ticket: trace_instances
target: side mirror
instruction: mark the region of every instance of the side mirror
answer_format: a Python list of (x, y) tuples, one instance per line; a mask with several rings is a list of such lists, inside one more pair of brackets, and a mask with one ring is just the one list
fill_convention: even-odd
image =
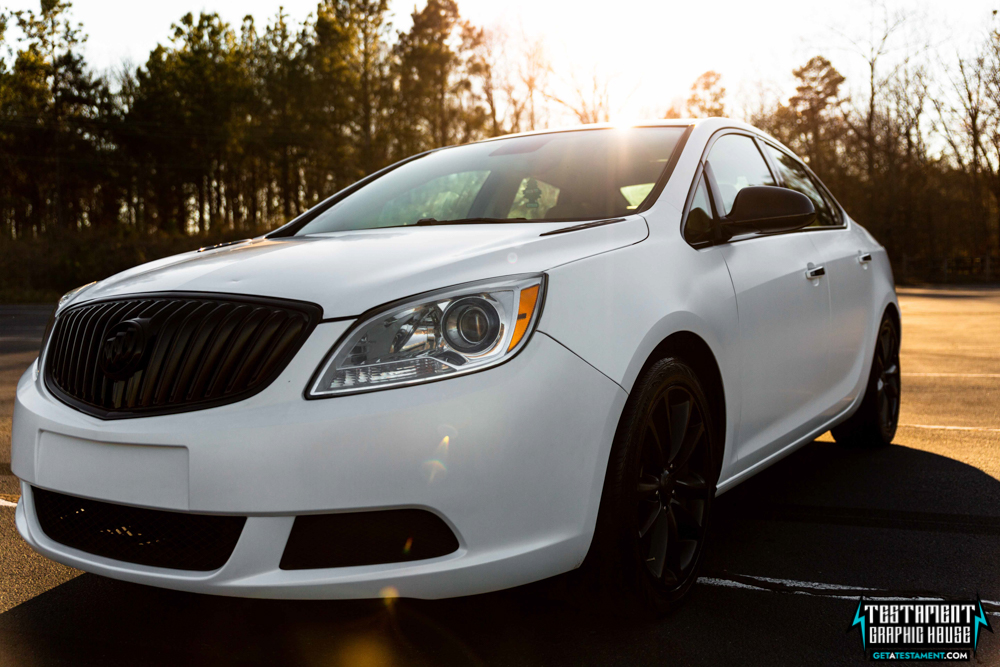
[(742, 189), (738, 192), (729, 215), (721, 220), (722, 231), (729, 237), (742, 233), (759, 232), (769, 233), (790, 231), (804, 227), (813, 222), (816, 216), (814, 204), (808, 197), (798, 192), (787, 188), (770, 186), (750, 186)]

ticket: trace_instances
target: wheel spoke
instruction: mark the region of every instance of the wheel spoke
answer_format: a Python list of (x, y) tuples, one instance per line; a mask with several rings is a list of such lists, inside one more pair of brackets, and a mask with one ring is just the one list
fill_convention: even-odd
[(680, 540), (677, 546), (678, 558), (678, 566), (681, 571), (687, 570), (691, 563), (697, 551), (698, 544), (698, 540)]
[(890, 327), (884, 327), (880, 337), (881, 355), (884, 365), (889, 365), (892, 360), (892, 335)]
[(699, 420), (697, 424), (691, 426), (685, 434), (680, 449), (672, 459), (670, 463), (677, 470), (683, 469), (688, 462), (705, 432), (704, 423)]
[(674, 483), (675, 493), (679, 496), (685, 498), (692, 498), (703, 499), (708, 496), (709, 488), (705, 479), (696, 473), (691, 471), (687, 471), (677, 477)]
[(653, 494), (660, 489), (659, 479), (654, 476), (649, 474), (641, 475), (637, 490), (640, 497), (645, 497)]
[(890, 377), (886, 383), (885, 381), (885, 390), (887, 394), (894, 399), (898, 397), (900, 393), (899, 388), (895, 379)]
[(663, 510), (662, 506), (658, 500), (651, 503), (648, 501), (643, 501), (643, 505), (647, 506), (648, 512), (646, 517), (639, 528), (639, 539), (645, 537), (649, 530), (656, 522), (662, 514)]
[(671, 518), (668, 512), (660, 512), (653, 527), (653, 532), (647, 559), (647, 563), (654, 576), (658, 578), (662, 576), (667, 556), (669, 546), (671, 529)]
[(652, 412), (651, 412), (646, 422), (647, 431), (652, 434), (655, 445), (658, 461), (662, 468), (666, 466), (666, 454), (664, 446), (654, 421)]
[(692, 409), (691, 401), (687, 400), (671, 405), (669, 401), (669, 393), (663, 397), (666, 404), (669, 422), (670, 434), (670, 452), (668, 460), (672, 462), (683, 446), (685, 436), (688, 430)]
[[(679, 527), (692, 528), (700, 537), (701, 527), (701, 517), (696, 515), (691, 509), (682, 504), (675, 501), (671, 505), (671, 510)], [(684, 535), (687, 537), (690, 535)]]
[(666, 585), (675, 585), (679, 580), (678, 576), (680, 572), (677, 566), (678, 547), (679, 543), (678, 529), (676, 519), (671, 508), (667, 508), (664, 513), (667, 519), (668, 533), (668, 547), (662, 572), (656, 576), (663, 578), (662, 579)]

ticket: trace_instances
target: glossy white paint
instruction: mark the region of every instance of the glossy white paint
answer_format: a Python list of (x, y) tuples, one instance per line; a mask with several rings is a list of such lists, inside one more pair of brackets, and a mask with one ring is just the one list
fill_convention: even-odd
[(496, 225), (461, 225), (360, 230), (290, 238), (258, 238), (248, 243), (189, 253), (144, 265), (107, 279), (82, 295), (78, 302), (146, 291), (211, 291), (297, 299), (320, 304), (327, 319), (357, 316), (373, 307), (408, 296), (456, 284), (514, 274), (538, 272), (563, 263), (640, 242), (649, 234), (643, 217), (636, 215), (621, 223), (596, 228), (585, 234), (539, 236), (542, 232), (564, 227), (565, 223), (528, 223)]
[[(373, 597), (389, 585), (405, 596), (430, 598), (484, 592), (540, 579), (577, 567), (588, 553), (611, 443), (629, 392), (657, 346), (674, 334), (699, 337), (710, 350), (724, 385), (725, 443), (719, 493), (779, 459), (849, 415), (858, 404), (871, 362), (876, 326), (888, 306), (897, 307), (888, 260), (882, 247), (860, 226), (760, 238), (695, 249), (681, 237), (682, 211), (706, 146), (714, 133), (733, 127), (753, 133), (751, 127), (723, 119), (672, 122), (694, 125), (666, 188), (651, 209), (616, 224), (542, 237), (567, 223), (447, 226), (343, 232), (306, 238), (269, 239), (161, 260), (110, 278), (75, 297), (77, 302), (128, 294), (168, 291), (224, 292), (290, 298), (319, 303), (326, 318), (348, 318), (319, 325), (275, 383), (243, 402), (189, 413), (102, 422), (58, 402), (29, 368), (17, 386), (11, 463), (24, 491), (16, 514), (19, 532), (39, 552), (74, 567), (136, 582), (216, 594), (300, 598)], [(537, 331), (519, 355), (497, 368), (433, 383), (313, 401), (302, 398), (306, 385), (326, 354), (359, 314), (389, 301), (465, 282), (531, 272), (548, 274), (548, 289)], [(31, 485), (112, 502), (183, 511), (233, 513), (250, 517), (230, 562), (214, 573), (192, 573), (111, 561), (56, 544), (41, 532), (31, 504)], [(457, 534), (461, 549), (450, 556), (411, 563), (308, 571), (282, 571), (277, 565), (296, 514), (416, 506), (439, 514)], [(826, 266), (826, 277), (810, 281), (804, 276), (809, 263)], [(872, 254), (872, 262), (860, 263), (857, 252)]]
[(822, 411), (820, 403), (826, 393), (830, 310), (829, 280), (806, 278), (806, 270), (822, 264), (811, 234), (802, 233), (750, 239), (724, 246), (723, 253), (733, 281), (739, 313), (741, 375), (739, 385), (743, 399), (738, 440), (738, 456), (742, 465), (758, 462), (818, 426)]
[[(880, 305), (873, 302), (879, 293), (878, 288), (884, 277), (877, 274), (880, 267), (889, 265), (884, 250), (854, 222), (853, 229), (814, 233), (812, 237), (820, 253), (820, 258), (827, 271), (831, 295), (830, 339), (827, 390), (831, 394), (826, 401), (829, 405), (826, 415), (833, 416), (847, 407), (865, 387), (857, 382), (859, 377), (868, 379), (861, 369), (867, 369), (870, 361), (866, 344), (874, 335), (879, 321), (870, 315)], [(872, 254), (872, 262), (861, 261), (865, 254)], [(873, 267), (875, 255), (879, 255), (878, 268)]]

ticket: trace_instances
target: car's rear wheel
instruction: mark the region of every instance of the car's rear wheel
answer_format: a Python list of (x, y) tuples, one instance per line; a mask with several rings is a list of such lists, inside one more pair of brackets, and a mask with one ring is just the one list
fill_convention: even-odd
[(900, 347), (899, 329), (895, 319), (888, 312), (883, 319), (879, 329), (873, 361), (865, 393), (861, 403), (854, 415), (831, 431), (836, 441), (841, 444), (868, 447), (884, 446), (891, 443), (897, 429), (900, 407), (901, 385), (899, 351)]
[(626, 409), (611, 453), (597, 528), (588, 561), (600, 578), (604, 595), (648, 611), (665, 612), (676, 606), (695, 583), (708, 528), (717, 477), (717, 464), (713, 455), (714, 427), (708, 401), (695, 372), (681, 360), (669, 358), (654, 363), (637, 383)]

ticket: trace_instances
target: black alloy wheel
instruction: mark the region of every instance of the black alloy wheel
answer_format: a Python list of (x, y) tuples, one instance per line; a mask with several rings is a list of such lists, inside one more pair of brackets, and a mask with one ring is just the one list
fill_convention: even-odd
[(836, 441), (841, 444), (868, 447), (878, 447), (890, 444), (897, 430), (901, 403), (900, 344), (899, 328), (895, 319), (887, 313), (879, 326), (870, 374), (863, 399), (855, 414), (831, 430)]
[(684, 585), (692, 573), (706, 533), (706, 511), (710, 493), (709, 458), (706, 454), (707, 433), (703, 407), (684, 384), (668, 384), (651, 401), (645, 424), (636, 493), (636, 531), (639, 553), (649, 574), (671, 593)]
[(627, 403), (611, 450), (594, 539), (582, 570), (599, 589), (603, 603), (620, 612), (665, 613), (676, 607), (695, 584), (708, 532), (710, 513), (718, 476), (718, 457), (714, 444), (716, 436), (710, 404), (694, 370), (681, 359), (669, 357), (653, 363), (636, 381)]
[(883, 440), (890, 443), (897, 429), (900, 407), (901, 387), (899, 354), (899, 341), (892, 319), (885, 319), (880, 329), (875, 355), (874, 373), (878, 376), (876, 384), (879, 426)]

